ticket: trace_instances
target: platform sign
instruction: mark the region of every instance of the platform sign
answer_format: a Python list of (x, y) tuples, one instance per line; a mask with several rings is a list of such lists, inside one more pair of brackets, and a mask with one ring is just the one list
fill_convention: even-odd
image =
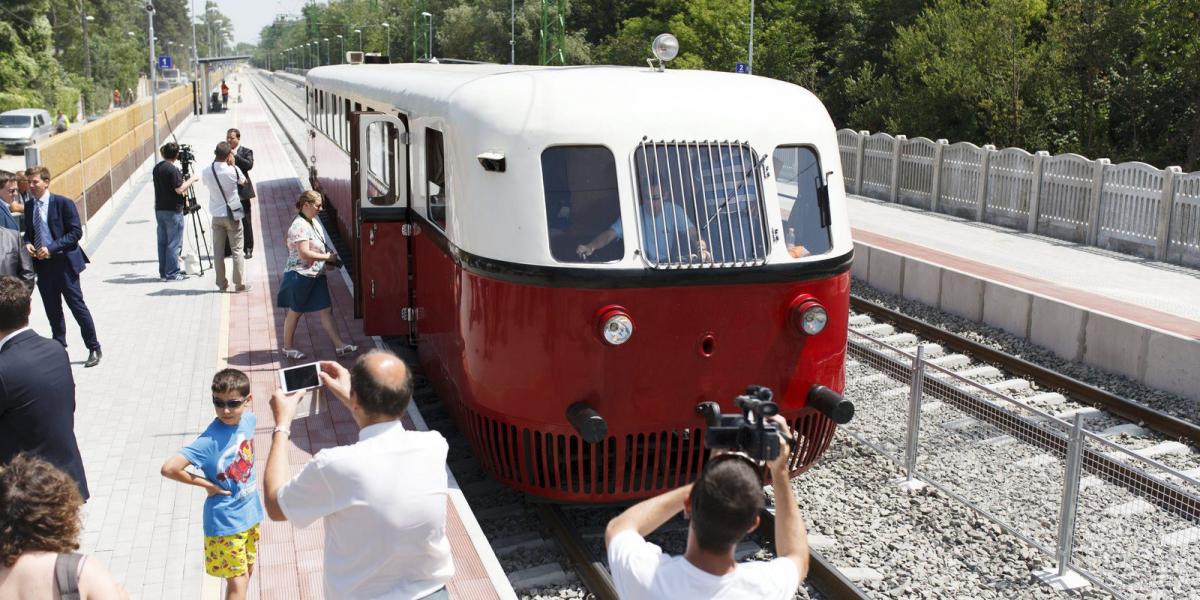
[(172, 59), (170, 55), (159, 55), (157, 61), (157, 69), (169, 69), (173, 68), (173, 63)]
[(735, 65), (735, 73), (745, 74), (749, 73), (749, 71), (747, 63), (737, 62)]

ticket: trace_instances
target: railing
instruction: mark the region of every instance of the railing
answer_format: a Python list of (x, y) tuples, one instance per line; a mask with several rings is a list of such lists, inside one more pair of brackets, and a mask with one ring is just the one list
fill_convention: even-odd
[(1082, 428), (1082, 414), (1060, 417), (962, 377), (925, 359), (923, 349), (911, 354), (851, 330), (847, 354), (868, 376), (850, 380), (846, 393), (855, 395), (855, 421), (839, 429), (890, 459), (905, 474), (896, 482), (908, 489), (931, 485), (1040, 551), (1054, 567), (1038, 574), (1045, 581), (1069, 586), (1090, 581), (1119, 598), (1163, 597), (1196, 597), (1200, 590), (1194, 579), (1180, 577), (1200, 559), (1200, 481), (1150, 457), (1187, 448), (1176, 442), (1163, 442), (1161, 453), (1147, 447), (1134, 452)]
[(1108, 159), (1091, 159), (1075, 154), (1050, 155), (1042, 150), (1033, 154), (1018, 148), (979, 147), (966, 141), (950, 144), (946, 140), (908, 139), (902, 135), (842, 129), (837, 134), (847, 192), (1140, 256), (1192, 266), (1200, 266), (1200, 172), (1184, 174), (1178, 166), (1159, 169), (1137, 161), (1112, 165)]

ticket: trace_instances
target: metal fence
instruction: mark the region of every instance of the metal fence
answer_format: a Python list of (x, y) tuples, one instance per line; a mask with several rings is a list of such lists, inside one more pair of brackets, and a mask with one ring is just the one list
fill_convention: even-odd
[[(1200, 557), (1200, 482), (1150, 457), (1155, 451), (1126, 449), (1082, 428), (1082, 414), (1070, 422), (997, 391), (1003, 386), (977, 384), (938, 365), (939, 359), (926, 360), (921, 349), (914, 355), (851, 330), (847, 355), (872, 374), (852, 380), (846, 393), (854, 395), (857, 416), (843, 430), (892, 460), (906, 472), (904, 484), (932, 485), (1047, 555), (1048, 575), (1089, 581), (1122, 598), (1200, 596), (1200, 581), (1193, 569)], [(879, 381), (887, 381), (892, 388), (880, 390)]]
[(1033, 154), (1018, 148), (980, 147), (967, 142), (949, 144), (947, 140), (909, 139), (902, 135), (844, 129), (838, 131), (839, 150), (847, 192), (1140, 256), (1200, 267), (1200, 172), (1184, 174), (1178, 166), (1159, 169), (1138, 161), (1112, 165), (1108, 159), (1091, 159), (1075, 154), (1050, 155), (1042, 150)]

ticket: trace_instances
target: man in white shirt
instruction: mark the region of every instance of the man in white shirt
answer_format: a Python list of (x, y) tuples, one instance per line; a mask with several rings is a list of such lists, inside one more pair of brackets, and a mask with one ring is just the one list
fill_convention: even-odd
[(320, 362), (322, 385), (345, 405), (361, 430), (358, 443), (321, 450), (289, 481), (288, 438), (296, 404), (305, 392), (288, 395), (276, 390), (270, 402), (276, 425), (265, 471), (264, 503), (271, 520), (285, 520), (302, 529), (323, 518), (325, 533), (325, 598), (368, 599), (437, 599), (449, 597), (445, 587), (454, 571), (446, 529), (447, 487), (446, 458), (449, 446), (439, 432), (405, 430), (400, 420), (412, 398), (412, 379), (403, 361), (389, 352), (375, 350), (360, 357), (350, 372), (336, 362)]
[[(609, 522), (605, 534), (610, 568), (619, 596), (625, 600), (678, 598), (697, 599), (791, 599), (807, 574), (809, 553), (806, 530), (791, 486), (787, 462), (789, 451), (786, 442), (781, 442), (780, 457), (769, 464), (775, 493), (776, 517), (775, 531), (777, 558), (767, 562), (738, 563), (734, 556), (735, 547), (744, 536), (758, 527), (764, 502), (762, 487), (755, 464), (740, 454), (723, 454), (710, 459), (696, 482), (636, 504)], [(669, 557), (658, 547), (643, 538), (681, 511), (691, 519), (684, 556)], [(780, 431), (789, 431), (785, 420), (777, 416), (772, 418)]]
[(243, 231), (242, 227), (240, 198), (237, 191), (237, 185), (241, 176), (235, 165), (233, 152), (228, 142), (219, 142), (214, 152), (214, 160), (208, 168), (203, 168), (201, 174), (203, 183), (209, 193), (209, 211), (212, 216), (213, 240), (213, 258), (215, 265), (216, 285), (222, 291), (226, 291), (228, 283), (225, 272), (225, 260), (220, 251), (228, 241), (232, 250), (234, 292), (241, 292), (250, 289), (244, 282)]

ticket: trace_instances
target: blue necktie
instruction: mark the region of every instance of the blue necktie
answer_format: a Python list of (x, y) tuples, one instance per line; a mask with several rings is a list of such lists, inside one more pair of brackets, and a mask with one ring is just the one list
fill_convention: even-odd
[(34, 225), (34, 244), (37, 249), (47, 247), (51, 236), (48, 230), (47, 220), (44, 213), (45, 209), (44, 203), (40, 200), (35, 200)]

